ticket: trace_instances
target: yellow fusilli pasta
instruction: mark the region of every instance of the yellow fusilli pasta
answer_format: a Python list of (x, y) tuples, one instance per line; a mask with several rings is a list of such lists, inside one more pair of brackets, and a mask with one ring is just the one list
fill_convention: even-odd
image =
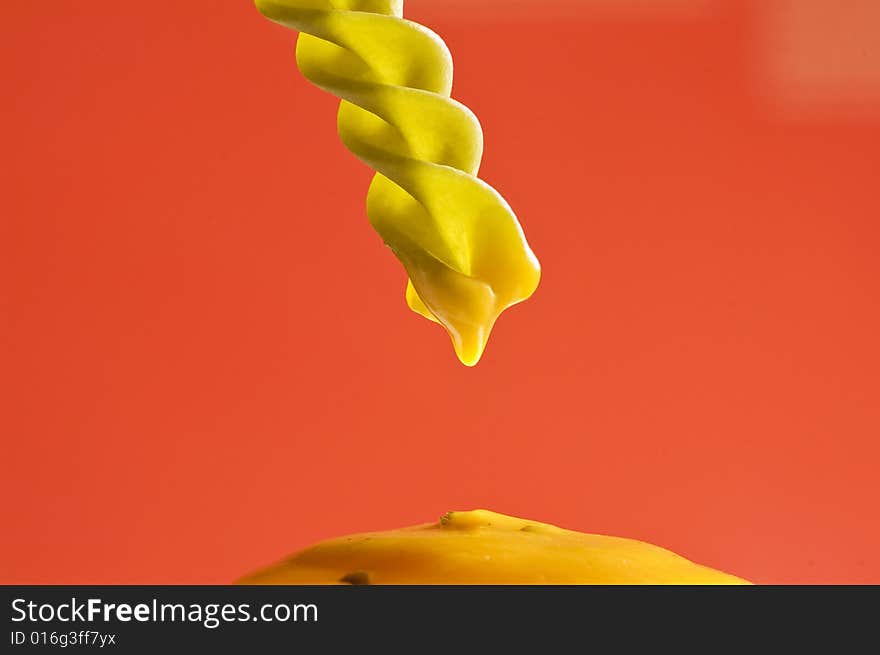
[(367, 196), (367, 213), (371, 224), (402, 263), (409, 276), (405, 298), (412, 309), (447, 328), (460, 361), (472, 367), (480, 359), (494, 323), (504, 309), (531, 296), (539, 283), (540, 267), (512, 210), (498, 192), (477, 177), (484, 139), (478, 120), (467, 107), (450, 98), (453, 66), (450, 53), (441, 38), (427, 28), (402, 17), (403, 0), (256, 0), (256, 7), (268, 18), (300, 32), (296, 49), (297, 66), (308, 80), (341, 99), (338, 115), (338, 132), (347, 148), (376, 171)]

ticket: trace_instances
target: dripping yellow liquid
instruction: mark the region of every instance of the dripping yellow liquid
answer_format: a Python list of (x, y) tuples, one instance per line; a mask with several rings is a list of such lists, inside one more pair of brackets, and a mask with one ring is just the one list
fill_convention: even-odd
[(409, 308), (446, 328), (461, 362), (471, 367), (480, 360), (497, 317), (507, 308), (531, 296), (539, 283), (540, 267), (511, 208), (498, 192), (477, 177), (483, 151), (483, 134), (478, 120), (466, 106), (450, 98), (453, 74), (452, 58), (442, 39), (427, 28), (403, 18), (403, 0), (255, 0), (258, 10), (271, 20), (300, 32), (295, 50), (299, 71), (313, 84), (339, 97), (338, 130), (345, 147), (377, 172), (367, 193), (367, 214), (373, 227), (401, 262), (409, 276), (405, 296)]
[(745, 580), (692, 562), (668, 550), (636, 540), (577, 532), (546, 524), (482, 510), (447, 513), (439, 522), (386, 531), (352, 535), (323, 542), (302, 551), (281, 562), (247, 576), (238, 582), (242, 584), (707, 584), (713, 585), (750, 584)]

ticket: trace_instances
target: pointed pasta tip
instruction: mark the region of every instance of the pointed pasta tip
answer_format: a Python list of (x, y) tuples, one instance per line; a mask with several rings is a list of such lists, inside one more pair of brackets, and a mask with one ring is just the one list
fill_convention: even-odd
[(469, 334), (457, 334), (450, 332), (456, 354), (460, 362), (468, 367), (474, 367), (480, 361), (488, 341), (488, 331), (482, 329), (478, 329)]

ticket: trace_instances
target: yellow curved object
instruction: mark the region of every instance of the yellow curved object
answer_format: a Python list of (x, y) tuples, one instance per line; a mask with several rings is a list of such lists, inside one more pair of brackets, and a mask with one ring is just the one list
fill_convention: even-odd
[(451, 55), (441, 38), (427, 28), (402, 18), (403, 0), (256, 0), (257, 9), (267, 18), (300, 32), (296, 49), (297, 66), (309, 81), (342, 99), (338, 114), (338, 131), (345, 146), (377, 172), (367, 195), (367, 213), (371, 224), (402, 263), (409, 276), (405, 297), (410, 308), (447, 328), (460, 361), (471, 367), (479, 361), (496, 319), (504, 309), (529, 297), (537, 287), (541, 269), (512, 210), (496, 190), (476, 177), (482, 156), (482, 131), (477, 119), (467, 107), (450, 98), (453, 70)]
[(575, 532), (558, 527), (483, 510), (448, 513), (437, 523), (355, 535), (329, 540), (306, 549), (279, 563), (245, 577), (238, 584), (559, 584), (750, 584), (745, 580), (692, 562), (668, 550), (636, 540)]

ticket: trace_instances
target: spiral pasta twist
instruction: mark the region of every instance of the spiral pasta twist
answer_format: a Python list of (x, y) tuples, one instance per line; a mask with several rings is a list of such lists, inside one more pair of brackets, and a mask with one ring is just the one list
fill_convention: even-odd
[(467, 107), (450, 98), (453, 70), (451, 55), (441, 38), (425, 27), (402, 17), (403, 0), (255, 0), (258, 11), (271, 20), (300, 32), (296, 49), (297, 67), (310, 82), (342, 99), (338, 113), (338, 131), (345, 147), (377, 172), (367, 194), (367, 214), (371, 224), (401, 262), (409, 275), (405, 297), (411, 309), (446, 327), (461, 362), (471, 367), (479, 361), (494, 323), (504, 309), (529, 297), (538, 285), (541, 269), (512, 210), (499, 193), (477, 177), (484, 141), (479, 121)]

